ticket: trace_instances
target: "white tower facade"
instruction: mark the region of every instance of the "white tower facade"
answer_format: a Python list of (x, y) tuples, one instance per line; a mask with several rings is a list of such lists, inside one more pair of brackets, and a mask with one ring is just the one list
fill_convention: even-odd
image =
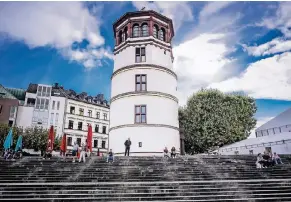
[(173, 60), (171, 42), (174, 33), (172, 20), (154, 11), (140, 11), (127, 13), (114, 23), (113, 28), (115, 37), (114, 62), (114, 68), (112, 76), (109, 140), (109, 147), (115, 154), (123, 155), (125, 149), (124, 142), (130, 137), (132, 144), (130, 150), (130, 155), (135, 156), (140, 156), (163, 155), (163, 150), (166, 146), (169, 150), (174, 146), (179, 153), (180, 149), (180, 141), (178, 115), (178, 100), (176, 96), (177, 90), (177, 76), (173, 71)]

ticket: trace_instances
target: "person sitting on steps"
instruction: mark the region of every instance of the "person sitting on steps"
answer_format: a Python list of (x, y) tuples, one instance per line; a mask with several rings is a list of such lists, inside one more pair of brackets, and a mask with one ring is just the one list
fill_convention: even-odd
[(262, 156), (264, 160), (264, 167), (269, 167), (274, 166), (275, 163), (273, 161), (271, 156), (268, 151), (265, 151), (263, 156)]
[(164, 152), (164, 157), (169, 157), (169, 152), (167, 148), (168, 147), (165, 147)]
[(131, 143), (130, 138), (129, 137), (128, 140), (126, 140), (124, 144), (125, 146), (125, 157), (126, 155), (129, 156), (130, 149)]
[(273, 160), (275, 164), (278, 164), (283, 164), (283, 163), (281, 159), (277, 153), (275, 152), (274, 151)]
[(51, 147), (48, 147), (48, 148), (43, 158), (44, 159), (48, 159), (46, 158), (50, 159), (52, 156), (52, 151)]
[(107, 160), (107, 164), (109, 162), (113, 163), (114, 161), (114, 152), (113, 154), (112, 149), (110, 149), (110, 151), (108, 153)]
[(256, 168), (264, 168), (265, 166), (265, 160), (263, 158), (261, 153), (259, 153), (257, 157), (256, 166)]
[(171, 156), (172, 158), (176, 158), (176, 151), (175, 147), (172, 147), (171, 152)]

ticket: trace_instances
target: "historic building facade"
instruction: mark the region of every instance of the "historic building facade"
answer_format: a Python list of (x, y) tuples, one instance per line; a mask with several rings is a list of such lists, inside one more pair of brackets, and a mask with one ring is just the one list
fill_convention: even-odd
[(114, 68), (112, 76), (109, 139), (110, 144), (109, 147), (113, 149), (115, 153), (120, 154), (124, 152), (124, 141), (130, 137), (132, 143), (130, 155), (161, 155), (165, 146), (169, 148), (174, 146), (179, 153), (180, 147), (180, 141), (178, 117), (178, 100), (176, 96), (177, 90), (177, 76), (173, 70), (173, 59), (171, 43), (174, 33), (172, 20), (154, 11), (139, 11), (127, 13), (115, 22), (113, 26), (115, 39), (114, 60)]

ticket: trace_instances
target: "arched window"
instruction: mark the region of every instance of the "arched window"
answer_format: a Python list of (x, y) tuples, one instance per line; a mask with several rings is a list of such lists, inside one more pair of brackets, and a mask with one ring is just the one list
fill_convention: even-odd
[(156, 25), (154, 25), (153, 30), (153, 36), (156, 38), (158, 38), (158, 26)]
[(145, 37), (149, 35), (149, 33), (148, 24), (144, 23), (143, 25), (142, 23), (142, 36)]
[(118, 35), (118, 40), (120, 45), (121, 44), (123, 40), (121, 39), (123, 39), (122, 36), (122, 31), (120, 31)]
[(138, 24), (134, 24), (132, 29), (133, 31), (133, 37), (139, 37), (139, 25)]
[(128, 29), (129, 28), (125, 27), (124, 32), (124, 38), (125, 42), (128, 37)]
[(159, 38), (160, 40), (165, 41), (165, 29), (163, 28), (161, 28), (159, 32)]

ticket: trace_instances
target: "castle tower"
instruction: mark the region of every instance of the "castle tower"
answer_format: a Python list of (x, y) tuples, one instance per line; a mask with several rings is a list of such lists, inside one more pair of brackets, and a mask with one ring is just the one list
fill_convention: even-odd
[(132, 143), (130, 151), (130, 155), (135, 156), (140, 156), (163, 155), (163, 150), (166, 146), (169, 150), (174, 146), (179, 153), (180, 149), (180, 141), (178, 117), (178, 100), (176, 96), (177, 86), (177, 76), (173, 71), (173, 59), (171, 43), (174, 33), (172, 20), (154, 11), (139, 11), (135, 12), (129, 12), (124, 15), (113, 24), (114, 35), (115, 39), (114, 58), (114, 67), (112, 79), (109, 139), (109, 148), (113, 149), (115, 154), (124, 154), (125, 147), (124, 143), (126, 139), (130, 138)]

